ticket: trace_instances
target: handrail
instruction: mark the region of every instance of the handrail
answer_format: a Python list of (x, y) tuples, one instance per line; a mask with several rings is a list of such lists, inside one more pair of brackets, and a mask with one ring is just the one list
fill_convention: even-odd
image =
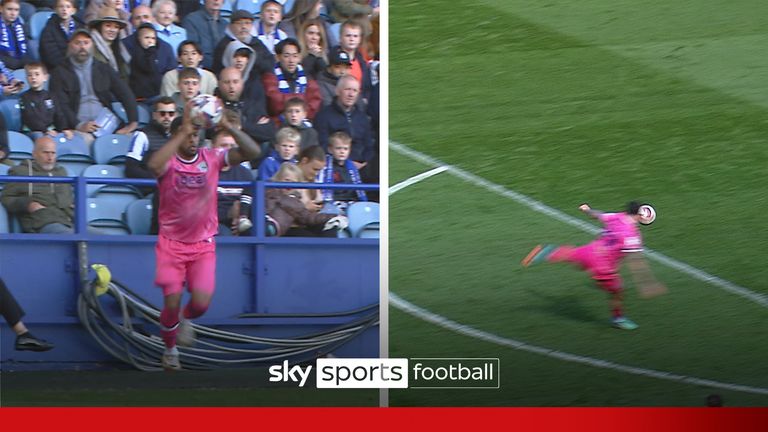
[[(74, 184), (75, 204), (75, 227), (74, 234), (80, 239), (84, 233), (90, 237), (94, 234), (87, 234), (87, 218), (83, 212), (87, 207), (87, 199), (86, 184), (153, 186), (157, 184), (156, 179), (112, 178), (72, 176), (62, 177), (32, 176), (20, 176), (0, 175), (0, 183), (46, 183), (63, 184), (70, 183)], [(251, 208), (251, 218), (256, 228), (256, 235), (248, 237), (258, 243), (274, 243), (267, 240), (265, 225), (256, 221), (264, 221), (265, 209), (264, 199), (267, 188), (315, 189), (336, 190), (356, 190), (373, 191), (381, 189), (379, 184), (344, 184), (338, 183), (330, 184), (322, 183), (276, 182), (255, 180), (250, 182), (244, 181), (220, 181), (218, 185), (250, 188), (255, 191), (254, 196), (260, 197)], [(356, 239), (358, 242), (369, 243), (378, 242), (375, 240)], [(235, 243), (252, 243), (253, 241), (242, 240)], [(117, 239), (119, 236), (109, 236), (110, 239)], [(33, 234), (38, 237), (43, 234)], [(62, 233), (55, 236), (61, 237)]]

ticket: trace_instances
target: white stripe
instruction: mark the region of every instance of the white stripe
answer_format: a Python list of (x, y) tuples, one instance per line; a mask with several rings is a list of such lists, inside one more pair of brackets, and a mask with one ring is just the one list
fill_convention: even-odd
[(455, 322), (421, 308), (401, 298), (390, 290), (389, 295), (389, 303), (404, 312), (423, 320), (460, 334), (495, 344), (562, 360), (626, 373), (659, 379), (747, 393), (768, 395), (768, 388), (755, 387), (737, 384), (727, 383), (655, 370), (623, 365), (590, 357), (573, 354), (528, 344), (523, 342), (498, 336), (478, 329)]
[(408, 179), (393, 186), (389, 188), (389, 193), (390, 195), (402, 189), (412, 185), (421, 181), (428, 178), (448, 170), (448, 166), (440, 166), (431, 170), (415, 176)]
[[(451, 173), (464, 180), (511, 199), (534, 210), (590, 233), (599, 233), (600, 229), (588, 223), (565, 214), (525, 195), (510, 190), (456, 167), (448, 166), (438, 160), (411, 149), (399, 143), (391, 141), (389, 148), (425, 164), (446, 169)], [(650, 258), (662, 264), (686, 274), (696, 279), (716, 286), (726, 291), (743, 297), (764, 307), (768, 307), (768, 295), (755, 292), (720, 278), (647, 248), (645, 248), (645, 253)], [(390, 195), (408, 185), (404, 185), (398, 189), (390, 188)]]

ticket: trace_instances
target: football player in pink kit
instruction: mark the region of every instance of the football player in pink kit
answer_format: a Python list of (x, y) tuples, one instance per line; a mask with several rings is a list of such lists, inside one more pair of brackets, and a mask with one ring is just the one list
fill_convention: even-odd
[[(160, 316), (161, 332), (166, 348), (161, 360), (165, 370), (177, 370), (181, 368), (176, 344), (178, 335), (180, 344), (191, 344), (194, 340), (194, 333), (188, 320), (201, 316), (207, 309), (214, 291), (216, 258), (214, 236), (218, 232), (217, 201), (217, 190), (220, 169), (259, 157), (260, 148), (248, 135), (232, 126), (224, 115), (219, 125), (232, 134), (239, 147), (228, 150), (221, 149), (199, 148), (200, 133), (199, 128), (190, 117), (191, 103), (184, 111), (183, 119), (176, 119), (171, 127), (172, 136), (166, 144), (155, 152), (148, 162), (148, 166), (158, 179), (159, 206), (158, 215), (159, 231), (156, 252), (157, 267), (155, 283), (163, 289), (164, 306)], [(192, 297), (180, 312), (184, 283)]]
[(591, 274), (599, 288), (609, 293), (613, 318), (612, 323), (614, 327), (627, 330), (634, 330), (639, 326), (623, 315), (623, 286), (619, 271), (620, 262), (626, 257), (634, 280), (643, 297), (650, 297), (666, 292), (666, 287), (655, 280), (646, 262), (642, 256), (642, 239), (637, 225), (641, 218), (639, 213), (640, 203), (630, 201), (625, 212), (615, 213), (605, 213), (591, 209), (589, 205), (583, 203), (578, 209), (603, 222), (604, 229), (597, 239), (586, 245), (576, 247), (572, 246), (538, 245), (530, 252), (522, 262), (523, 266), (544, 262), (572, 262)]

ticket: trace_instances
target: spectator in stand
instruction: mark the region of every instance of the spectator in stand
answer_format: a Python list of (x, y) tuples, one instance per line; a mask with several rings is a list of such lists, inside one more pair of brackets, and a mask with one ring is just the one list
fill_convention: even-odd
[(10, 96), (19, 94), (22, 90), (24, 86), (24, 83), (14, 78), (13, 72), (6, 67), (4, 63), (0, 59), (0, 87), (2, 87), (2, 92), (3, 96)]
[(127, 49), (120, 41), (120, 33), (127, 28), (128, 23), (119, 17), (117, 11), (112, 6), (105, 6), (100, 11), (99, 17), (90, 21), (88, 24), (91, 29), (91, 34), (94, 46), (94, 59), (110, 66), (123, 80), (127, 82), (130, 74), (130, 55)]
[(47, 22), (40, 36), (40, 45), (39, 50), (41, 59), (51, 73), (58, 66), (66, 61), (67, 44), (69, 39), (77, 29), (84, 28), (84, 24), (79, 18), (74, 15), (77, 11), (75, 0), (56, 0), (55, 12)]
[(176, 3), (172, 0), (156, 0), (152, 6), (152, 11), (158, 36), (162, 40), (171, 45), (173, 52), (177, 52), (180, 44), (187, 39), (187, 30), (175, 24), (177, 17), (177, 8)]
[(276, 135), (271, 153), (265, 158), (259, 166), (258, 171), (257, 180), (267, 180), (273, 177), (277, 172), (283, 163), (288, 162), (295, 164), (297, 163), (296, 157), (299, 153), (301, 136), (296, 130), (290, 127), (284, 127), (279, 130)]
[[(330, 64), (320, 75), (317, 80), (321, 95), (323, 107), (331, 104), (336, 95), (336, 88), (340, 77), (347, 74), (351, 65), (351, 59), (347, 53), (336, 46), (332, 51), (330, 57)], [(357, 103), (360, 110), (365, 108), (363, 102), (359, 97)]]
[(268, 112), (276, 121), (285, 109), (285, 102), (289, 99), (297, 97), (307, 101), (307, 116), (310, 120), (314, 118), (322, 103), (322, 99), (317, 82), (313, 79), (307, 77), (301, 64), (300, 47), (295, 39), (289, 38), (279, 43), (276, 48), (278, 62), (274, 65), (273, 72), (264, 75), (262, 79), (267, 98)]
[[(21, 95), (19, 103), (21, 111), (23, 129), (28, 132), (29, 136), (34, 140), (44, 135), (55, 136), (59, 133), (56, 129), (55, 124), (58, 116), (58, 123), (61, 123), (61, 119), (57, 112), (53, 98), (44, 87), (49, 78), (47, 70), (43, 64), (39, 63), (31, 63), (24, 67), (30, 89)], [(68, 140), (74, 136), (74, 130), (66, 129), (62, 131)]]
[[(287, 36), (301, 40), (299, 33), (301, 29), (307, 21), (319, 19), (323, 4), (321, 0), (296, 0), (291, 9), (280, 23), (280, 28), (285, 32)], [(327, 33), (328, 27), (323, 25), (325, 34)]]
[(271, 140), (275, 133), (274, 123), (266, 113), (266, 103), (264, 97), (258, 98), (253, 89), (249, 94), (244, 94), (244, 81), (240, 72), (232, 67), (221, 70), (219, 82), (218, 93), (226, 108), (239, 113), (243, 131), (260, 144)]
[(161, 97), (155, 101), (150, 123), (146, 126), (133, 134), (130, 147), (126, 155), (125, 174), (127, 178), (154, 178), (154, 176), (148, 168), (146, 164), (149, 156), (165, 144), (165, 142), (171, 137), (170, 128), (173, 121), (177, 116), (176, 102), (169, 97)]
[(205, 0), (203, 8), (191, 13), (183, 18), (182, 25), (187, 31), (188, 39), (198, 44), (202, 51), (203, 55), (202, 66), (207, 69), (211, 69), (215, 61), (214, 51), (217, 44), (225, 35), (228, 20), (221, 17), (220, 12), (224, 0)]
[[(93, 20), (99, 18), (103, 7), (108, 6), (114, 8), (117, 12), (117, 17), (128, 23), (130, 22), (131, 11), (137, 6), (142, 5), (149, 6), (151, 0), (89, 0), (88, 4), (85, 8), (83, 16), (83, 20), (88, 24)], [(119, 37), (122, 39), (135, 30), (132, 26), (125, 29)]]
[(351, 65), (348, 73), (357, 79), (361, 84), (362, 98), (367, 104), (371, 83), (370, 70), (364, 57), (360, 50), (363, 39), (363, 25), (358, 21), (346, 21), (341, 25), (339, 33), (340, 41), (339, 47), (348, 54), (351, 61)]
[[(217, 190), (218, 194), (218, 207), (219, 235), (224, 236), (246, 234), (252, 226), (250, 219), (252, 200), (252, 194), (248, 192), (242, 187), (225, 186), (219, 185)], [(225, 167), (220, 171), (219, 181), (253, 181), (253, 177), (250, 171), (241, 164)], [(222, 148), (228, 150), (238, 146), (233, 135), (223, 128), (215, 134), (211, 144), (214, 149)]]
[(318, 132), (312, 127), (312, 123), (307, 118), (306, 102), (300, 98), (290, 98), (285, 105), (285, 110), (281, 116), (280, 120), (282, 125), (291, 127), (297, 130), (301, 137), (300, 146), (300, 150), (313, 146), (319, 145)]
[[(320, 174), (325, 166), (325, 158), (326, 152), (319, 146), (310, 146), (301, 151), (298, 158), (299, 162), (297, 165), (300, 169), (302, 173), (304, 182), (319, 182)], [(321, 191), (317, 189), (306, 189), (302, 193), (305, 206), (309, 211), (318, 212), (323, 208), (323, 203)]]
[(2, 0), (2, 19), (0, 19), (0, 58), (9, 69), (21, 69), (27, 64), (34, 61), (31, 57), (29, 52), (27, 43), (28, 37), (25, 32), (23, 23), (19, 16), (20, 8), (20, 0)]
[[(331, 184), (337, 183), (348, 184), (362, 184), (361, 177), (354, 163), (349, 160), (349, 156), (351, 152), (352, 141), (350, 136), (344, 132), (340, 131), (332, 134), (329, 139), (329, 144), (325, 167), (320, 174), (320, 182)], [(358, 201), (367, 201), (366, 193), (361, 190), (323, 190), (323, 201), (326, 203), (331, 203), (344, 215), (347, 207), (353, 202)]]
[(177, 51), (179, 66), (175, 69), (169, 70), (163, 77), (161, 88), (161, 96), (173, 96), (178, 90), (178, 75), (180, 70), (184, 68), (193, 68), (197, 70), (200, 76), (200, 92), (204, 94), (213, 94), (217, 87), (217, 78), (213, 73), (200, 67), (203, 59), (203, 53), (199, 46), (194, 41), (184, 41), (179, 46)]
[(272, 54), (276, 54), (275, 47), (280, 41), (284, 40), (288, 37), (285, 32), (278, 27), (283, 17), (283, 5), (275, 0), (266, 0), (261, 3), (261, 9), (258, 22), (253, 25), (252, 34), (257, 37)]
[[(269, 188), (266, 192), (265, 202), (266, 224), (267, 236), (336, 237), (339, 229), (344, 229), (348, 224), (347, 217), (321, 213), (307, 209), (303, 201), (303, 190), (280, 188)], [(279, 170), (271, 180), (277, 182), (301, 183), (303, 174), (300, 168), (292, 163), (286, 162), (280, 166)]]
[(224, 53), (228, 45), (233, 41), (237, 40), (247, 45), (253, 49), (254, 53), (254, 72), (260, 76), (267, 71), (270, 71), (274, 64), (274, 56), (260, 40), (252, 35), (253, 25), (254, 19), (250, 12), (243, 10), (236, 10), (230, 18), (230, 22), (225, 31), (223, 36), (218, 42), (214, 51), (213, 67), (212, 71), (218, 74), (224, 68), (223, 63)]
[(375, 155), (374, 143), (372, 137), (370, 121), (366, 113), (356, 104), (360, 94), (360, 84), (352, 75), (344, 75), (338, 80), (336, 96), (331, 104), (322, 108), (315, 120), (314, 125), (318, 133), (321, 146), (327, 150), (330, 135), (337, 131), (345, 131), (352, 139), (352, 147), (350, 158), (358, 170), (362, 171)]
[(307, 74), (311, 77), (315, 79), (324, 71), (328, 64), (328, 54), (330, 50), (328, 43), (327, 34), (321, 19), (309, 19), (300, 28), (297, 38), (301, 46), (302, 60), (302, 64)]
[(227, 46), (223, 54), (222, 62), (224, 67), (232, 67), (240, 71), (243, 79), (247, 81), (255, 62), (256, 55), (251, 47), (237, 40), (232, 40)]
[(200, 76), (197, 69), (189, 68), (184, 68), (179, 72), (178, 91), (172, 98), (176, 105), (177, 115), (181, 116), (188, 101), (201, 94), (200, 89)]
[(84, 29), (77, 29), (68, 43), (68, 54), (69, 60), (53, 71), (49, 89), (62, 116), (61, 124), (57, 126), (61, 129), (76, 129), (89, 144), (96, 138), (92, 135), (101, 127), (94, 121), (107, 109), (110, 113), (113, 100), (121, 101), (129, 122), (113, 132), (119, 134), (131, 134), (138, 125), (138, 115), (135, 97), (127, 84), (107, 64), (93, 60), (93, 41), (89, 32)]
[[(71, 184), (63, 183), (21, 183), (15, 182), (6, 184), (2, 192), (2, 203), (10, 213), (17, 217), (24, 233), (64, 234), (73, 232), (74, 200), (73, 188)], [(42, 136), (35, 141), (32, 157), (11, 168), (8, 174), (12, 176), (48, 176), (59, 177), (68, 176), (66, 169), (62, 166), (56, 163), (56, 143), (50, 136)], [(89, 228), (89, 232), (95, 233), (99, 231)]]
[[(150, 23), (144, 23), (139, 25), (136, 32), (124, 40), (124, 44), (129, 47), (131, 58), (130, 67), (131, 65), (130, 86), (138, 100), (150, 100), (159, 95), (163, 76), (169, 71), (175, 69), (175, 60), (170, 45), (163, 41), (157, 39), (155, 27)], [(135, 41), (129, 45), (128, 40)], [(137, 7), (134, 11), (139, 10)]]
[(0, 313), (11, 328), (17, 335), (15, 343), (15, 350), (22, 351), (33, 351), (40, 352), (47, 351), (55, 347), (53, 344), (34, 336), (28, 329), (21, 319), (25, 313), (8, 289), (4, 281), (0, 277)]

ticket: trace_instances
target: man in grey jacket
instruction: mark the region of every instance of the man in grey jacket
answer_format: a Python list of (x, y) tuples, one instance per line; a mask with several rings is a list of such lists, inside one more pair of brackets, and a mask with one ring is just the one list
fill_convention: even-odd
[[(7, 183), (2, 193), (1, 203), (20, 220), (24, 233), (73, 233), (74, 198), (72, 185), (64, 183)], [(50, 136), (43, 136), (35, 141), (33, 152), (33, 159), (26, 160), (9, 170), (8, 175), (15, 176), (68, 176), (66, 169), (56, 163), (56, 143)]]

